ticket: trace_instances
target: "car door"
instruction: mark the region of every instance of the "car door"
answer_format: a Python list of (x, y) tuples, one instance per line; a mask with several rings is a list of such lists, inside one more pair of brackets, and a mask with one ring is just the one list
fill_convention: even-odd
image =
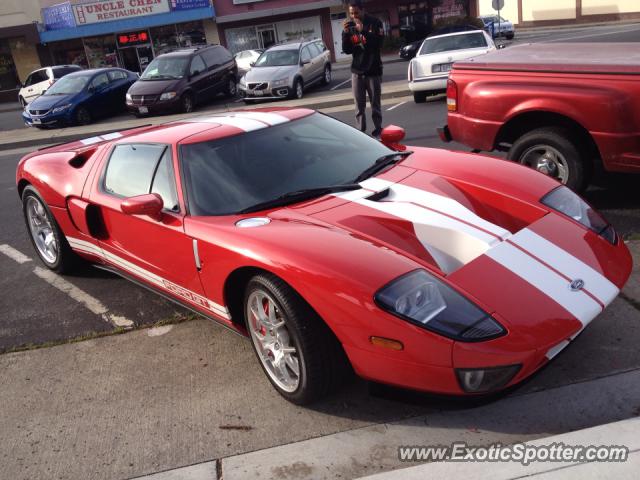
[(312, 55), (312, 73), (314, 82), (319, 80), (322, 78), (324, 66), (324, 59), (322, 54), (323, 52), (319, 47), (316, 42), (307, 45)]
[(190, 63), (189, 76), (189, 83), (194, 93), (194, 100), (197, 102), (201, 102), (206, 98), (210, 87), (209, 82), (209, 74), (205, 63), (200, 55), (194, 55)]
[(30, 74), (25, 83), (25, 95), (24, 97), (27, 103), (29, 103), (42, 94), (50, 86), (49, 77), (47, 73), (47, 69), (41, 69)]
[(206, 65), (208, 74), (207, 79), (207, 95), (209, 98), (213, 96), (221, 90), (223, 83), (223, 77), (222, 73), (224, 70), (222, 65), (223, 61), (222, 56), (219, 54), (218, 47), (212, 47), (205, 50), (201, 55)]
[(109, 79), (106, 71), (100, 73), (93, 77), (89, 83), (88, 88), (89, 97), (84, 105), (89, 111), (92, 117), (98, 117), (103, 116), (108, 112), (112, 111), (112, 107), (108, 90), (109, 88)]
[(301, 49), (300, 58), (300, 65), (301, 63), (300, 72), (305, 86), (309, 85), (313, 81), (314, 77), (313, 72), (313, 66), (312, 62), (313, 58), (309, 46), (306, 46)]
[(109, 88), (110, 103), (114, 111), (122, 111), (125, 107), (125, 97), (130, 85), (128, 74), (122, 70), (110, 70), (108, 73), (110, 83)]
[[(178, 198), (174, 159), (175, 153), (170, 145), (158, 144), (134, 144), (117, 144), (105, 157), (93, 182), (90, 195), (90, 203), (98, 207), (102, 231), (98, 237), (98, 243), (108, 261), (120, 270), (135, 279), (180, 297), (197, 306), (201, 306), (203, 292), (194, 259), (193, 241), (184, 234), (185, 211)], [(160, 218), (122, 213), (121, 204), (125, 198), (157, 192), (165, 204)]]

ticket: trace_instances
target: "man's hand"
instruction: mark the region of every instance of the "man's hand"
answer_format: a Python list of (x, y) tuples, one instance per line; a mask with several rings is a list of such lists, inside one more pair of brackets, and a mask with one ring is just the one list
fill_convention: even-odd
[(360, 19), (355, 19), (355, 23), (357, 32), (361, 33), (363, 30), (363, 24)]

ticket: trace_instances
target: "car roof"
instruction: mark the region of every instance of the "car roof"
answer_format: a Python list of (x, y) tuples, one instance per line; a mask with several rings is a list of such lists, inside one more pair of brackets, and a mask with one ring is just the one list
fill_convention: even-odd
[(281, 43), (271, 46), (268, 50), (286, 50), (299, 49), (306, 45), (320, 41), (320, 39), (314, 39), (310, 40), (306, 40), (298, 41), (293, 42)]
[(425, 40), (437, 38), (448, 37), (452, 36), (467, 35), (471, 34), (484, 33), (484, 30), (478, 28), (477, 30), (469, 30), (465, 31), (455, 32), (444, 34), (427, 37)]
[(267, 128), (294, 120), (313, 114), (314, 110), (303, 108), (291, 108), (276, 107), (272, 108), (263, 108), (225, 112), (194, 117), (151, 127), (140, 133), (122, 138), (116, 142), (122, 144), (133, 143), (189, 144), (220, 139)]
[(67, 77), (91, 76), (104, 72), (115, 70), (119, 70), (124, 71), (124, 69), (116, 67), (104, 67), (106, 68), (101, 68), (81, 70), (74, 72), (64, 76)]

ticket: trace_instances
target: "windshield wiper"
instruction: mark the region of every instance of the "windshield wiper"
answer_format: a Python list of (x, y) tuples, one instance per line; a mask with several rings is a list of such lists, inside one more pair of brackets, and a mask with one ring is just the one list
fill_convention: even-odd
[(405, 158), (413, 153), (412, 151), (406, 151), (402, 152), (395, 152), (387, 154), (378, 158), (375, 162), (356, 177), (353, 182), (358, 183), (371, 177), (385, 168), (396, 163)]
[(242, 214), (255, 212), (302, 201), (326, 195), (330, 193), (361, 189), (362, 187), (356, 183), (351, 183), (347, 184), (343, 184), (305, 189), (289, 192), (270, 200), (253, 205), (242, 210), (238, 213)]

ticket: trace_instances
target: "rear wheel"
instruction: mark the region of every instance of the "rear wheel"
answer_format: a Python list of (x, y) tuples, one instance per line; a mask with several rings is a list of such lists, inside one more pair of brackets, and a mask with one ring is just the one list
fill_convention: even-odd
[(426, 102), (427, 94), (426, 92), (414, 92), (413, 95), (415, 104), (416, 103), (424, 103)]
[(277, 277), (267, 273), (254, 276), (249, 283), (245, 292), (244, 303), (245, 322), (250, 335), (255, 352), (264, 371), (272, 384), (279, 393), (288, 400), (296, 404), (306, 404), (324, 397), (338, 382), (340, 353), (345, 356), (337, 341), (325, 324), (303, 299), (288, 285)]
[(86, 125), (90, 124), (92, 120), (91, 115), (88, 110), (84, 107), (81, 106), (76, 110), (75, 115), (75, 120), (77, 125)]
[(322, 82), (323, 85), (327, 85), (331, 83), (332, 75), (332, 71), (330, 65), (326, 65), (324, 71)]
[(549, 128), (545, 127), (533, 130), (523, 135), (514, 142), (508, 153), (507, 158), (522, 164), (554, 178), (571, 189), (579, 192), (585, 188), (589, 179), (588, 159), (579, 145), (569, 131), (563, 128)]
[(46, 204), (42, 199), (36, 189), (31, 186), (27, 186), (22, 194), (23, 214), (30, 236), (31, 241), (42, 262), (50, 269), (59, 273), (64, 273), (73, 270), (79, 264), (79, 258), (71, 249), (56, 221)]

